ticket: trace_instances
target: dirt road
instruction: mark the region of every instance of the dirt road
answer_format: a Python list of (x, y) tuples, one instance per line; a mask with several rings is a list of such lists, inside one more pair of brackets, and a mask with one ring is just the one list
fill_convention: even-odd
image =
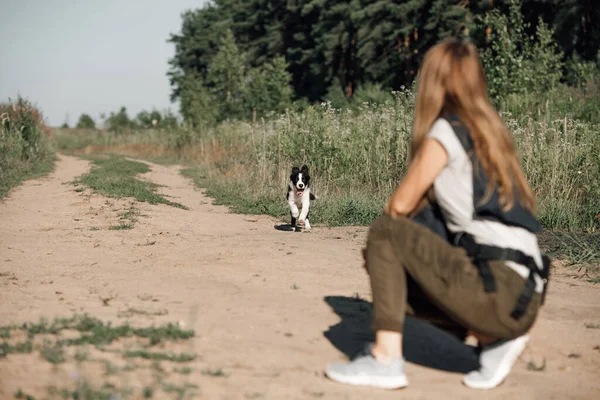
[[(350, 314), (368, 310), (355, 296), (371, 300), (367, 277), (361, 266), (360, 251), (367, 228), (314, 228), (310, 233), (283, 232), (274, 228), (279, 222), (269, 217), (230, 214), (225, 207), (216, 206), (173, 166), (151, 165), (152, 171), (142, 177), (161, 185), (159, 192), (191, 209), (185, 210), (163, 205), (135, 204), (141, 215), (133, 230), (109, 230), (129, 203), (77, 191), (69, 182), (89, 169), (88, 162), (61, 155), (54, 173), (46, 178), (29, 181), (13, 191), (0, 205), (0, 326), (84, 313), (118, 324), (145, 326), (176, 322), (197, 333), (185, 347), (198, 354), (184, 380), (197, 386), (198, 398), (217, 399), (450, 399), (479, 399), (483, 394), (461, 386), (461, 374), (441, 371), (410, 363), (407, 368), (410, 386), (402, 391), (389, 392), (343, 386), (325, 379), (321, 374), (326, 363), (344, 359), (342, 338), (331, 334), (347, 320), (367, 322)], [(532, 341), (505, 384), (485, 394), (486, 399), (591, 399), (600, 396), (600, 323), (600, 287), (570, 276), (572, 269), (557, 267), (545, 308), (532, 332)], [(75, 373), (100, 383), (110, 380), (137, 387), (147, 378), (136, 376), (138, 370), (128, 372), (127, 382), (118, 374), (109, 374), (93, 366), (83, 370), (71, 361), (50, 365), (35, 351), (30, 354), (12, 354), (0, 360), (0, 399), (10, 399), (18, 389), (44, 399), (49, 385), (71, 384)], [(540, 365), (545, 358), (545, 369), (534, 371), (529, 364)], [(113, 362), (117, 364), (123, 360), (115, 355)], [(205, 374), (219, 369), (223, 374)]]

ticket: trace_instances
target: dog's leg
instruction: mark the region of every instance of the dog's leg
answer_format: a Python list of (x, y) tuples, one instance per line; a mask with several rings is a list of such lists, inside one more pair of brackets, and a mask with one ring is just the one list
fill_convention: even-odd
[(298, 222), (300, 225), (304, 225), (307, 219), (309, 211), (310, 205), (310, 197), (308, 196), (303, 196), (301, 202), (302, 200), (302, 209), (300, 213)]
[(290, 193), (288, 198), (288, 202), (290, 209), (291, 222), (292, 230), (295, 230), (296, 224), (297, 219), (299, 215), (299, 211), (297, 206), (293, 198), (293, 194), (291, 193)]

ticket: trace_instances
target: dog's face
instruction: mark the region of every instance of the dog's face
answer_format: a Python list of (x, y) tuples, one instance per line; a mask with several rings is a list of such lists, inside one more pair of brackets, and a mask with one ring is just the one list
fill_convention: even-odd
[(300, 170), (297, 166), (292, 168), (292, 172), (290, 176), (290, 179), (292, 183), (299, 192), (303, 192), (309, 185), (310, 179), (308, 167), (304, 164)]

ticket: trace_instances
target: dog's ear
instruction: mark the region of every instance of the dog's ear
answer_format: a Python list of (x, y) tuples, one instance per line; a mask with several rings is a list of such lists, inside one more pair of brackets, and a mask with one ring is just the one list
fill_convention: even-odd
[(300, 172), (302, 172), (304, 174), (308, 173), (308, 169), (309, 170), (307, 165), (305, 163), (302, 167)]
[(291, 171), (292, 174), (297, 174), (301, 171), (300, 170), (298, 167), (294, 166)]

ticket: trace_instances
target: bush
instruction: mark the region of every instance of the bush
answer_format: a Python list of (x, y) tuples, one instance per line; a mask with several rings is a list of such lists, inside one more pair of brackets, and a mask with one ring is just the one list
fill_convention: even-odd
[(48, 171), (52, 163), (52, 157), (49, 151), (47, 138), (49, 131), (43, 121), (42, 114), (27, 101), (19, 97), (16, 103), (0, 104), (0, 198), (5, 196), (8, 191), (29, 175), (34, 173)]
[(87, 114), (82, 114), (79, 119), (76, 125), (77, 130), (78, 129), (94, 129), (96, 128), (94, 120)]

